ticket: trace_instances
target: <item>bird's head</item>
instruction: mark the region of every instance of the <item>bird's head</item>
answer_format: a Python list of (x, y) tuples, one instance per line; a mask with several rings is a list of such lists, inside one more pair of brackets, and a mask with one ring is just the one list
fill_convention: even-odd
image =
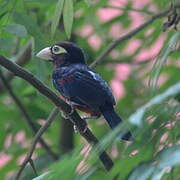
[(64, 41), (55, 44), (50, 47), (47, 47), (41, 50), (36, 56), (42, 59), (51, 61), (52, 62), (57, 66), (69, 65), (70, 64), (80, 63), (85, 64), (85, 59), (84, 54), (81, 48), (80, 48), (75, 44), (71, 42), (68, 42)]

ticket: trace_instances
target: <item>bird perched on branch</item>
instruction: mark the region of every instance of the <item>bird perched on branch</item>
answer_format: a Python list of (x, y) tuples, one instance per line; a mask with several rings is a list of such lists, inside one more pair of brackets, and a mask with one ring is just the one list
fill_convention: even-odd
[[(110, 88), (109, 88), (107, 83), (103, 80), (101, 76), (95, 72), (86, 65), (84, 54), (81, 48), (79, 48), (76, 44), (69, 42), (64, 41), (54, 45), (50, 47), (45, 48), (38, 53), (37, 56), (39, 58), (51, 61), (55, 66), (52, 76), (52, 80), (55, 87), (61, 94), (61, 98), (67, 102), (74, 109), (78, 109), (89, 114), (94, 117), (98, 117), (102, 114), (108, 123), (111, 128), (115, 128), (123, 120), (119, 117), (114, 110), (115, 101)], [(121, 138), (128, 141), (131, 137), (131, 133), (128, 132)]]

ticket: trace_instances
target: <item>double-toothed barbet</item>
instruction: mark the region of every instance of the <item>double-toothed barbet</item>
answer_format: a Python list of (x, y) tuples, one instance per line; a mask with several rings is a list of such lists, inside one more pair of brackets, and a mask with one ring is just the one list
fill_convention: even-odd
[[(111, 90), (101, 76), (86, 65), (85, 57), (82, 49), (75, 44), (70, 42), (63, 41), (53, 45), (53, 46), (42, 49), (36, 56), (42, 59), (49, 60), (54, 64), (55, 68), (52, 75), (52, 79), (54, 86), (60, 93), (62, 97), (67, 103), (71, 105), (72, 108), (78, 109), (89, 114), (94, 117), (98, 117), (102, 114), (108, 123), (111, 128), (115, 128), (118, 124), (122, 122), (121, 118), (117, 115), (114, 109), (115, 101), (113, 96)], [(128, 132), (121, 138), (128, 141), (131, 137), (131, 133)]]

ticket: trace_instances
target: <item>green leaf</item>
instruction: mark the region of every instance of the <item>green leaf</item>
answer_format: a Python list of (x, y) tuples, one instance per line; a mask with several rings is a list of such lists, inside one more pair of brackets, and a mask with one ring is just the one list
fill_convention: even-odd
[(33, 18), (25, 13), (15, 11), (13, 14), (13, 18), (16, 23), (17, 21), (17, 23), (22, 25), (25, 26), (29, 34), (30, 34), (34, 37), (39, 41), (42, 41), (43, 37), (41, 32), (37, 24), (33, 19)]
[(74, 180), (88, 180), (97, 170), (97, 168), (93, 168), (89, 170), (89, 171), (82, 175), (80, 175)]
[(179, 93), (180, 91), (180, 83), (178, 83), (174, 85), (169, 88), (163, 93), (158, 95), (153, 98), (146, 104), (141, 107), (134, 113), (129, 117), (129, 122), (135, 125), (140, 126), (142, 124), (142, 120), (145, 113), (148, 109), (155, 105), (159, 104), (165, 100), (166, 99)]
[(53, 179), (54, 180), (59, 180), (59, 177), (63, 177), (63, 180), (66, 180), (73, 179), (74, 176), (75, 178), (76, 173), (76, 169), (78, 165), (83, 158), (83, 156), (79, 154), (80, 152), (80, 147), (73, 151), (73, 152), (63, 156), (60, 161), (58, 161), (52, 164), (49, 169), (49, 173), (42, 179), (47, 180)]
[(5, 26), (4, 29), (8, 32), (18, 37), (23, 37), (27, 36), (27, 31), (25, 27), (23, 25), (19, 24), (9, 24)]
[(56, 29), (59, 23), (60, 18), (62, 13), (64, 2), (64, 0), (59, 0), (57, 3), (54, 16), (52, 20), (51, 31), (51, 35), (54, 36)]
[[(25, 26), (29, 34), (32, 35), (35, 41), (35, 48), (32, 48), (36, 51), (32, 53), (36, 53), (38, 52), (44, 47), (44, 43), (45, 39), (42, 32), (41, 32), (40, 28), (36, 22), (32, 17), (27, 14), (23, 12), (21, 12), (15, 11), (13, 14), (13, 18), (16, 23), (21, 24)], [(43, 79), (41, 78), (46, 76), (45, 75), (46, 67), (45, 62), (41, 61), (37, 60), (39, 61), (36, 61), (37, 72), (40, 79)], [(41, 69), (41, 71), (38, 70)]]
[(159, 54), (155, 62), (152, 70), (150, 74), (150, 80), (149, 82), (151, 88), (152, 86), (153, 90), (156, 89), (157, 89), (157, 82), (159, 77), (162, 70), (162, 68), (167, 62), (169, 56), (171, 55), (180, 39), (180, 33), (178, 30), (170, 39), (168, 43), (166, 44), (165, 45)]
[(19, 24), (7, 24), (4, 28), (6, 31), (18, 37), (23, 37), (27, 36), (27, 31), (25, 27), (23, 25)]
[(146, 180), (150, 177), (151, 177), (154, 171), (156, 166), (151, 163), (145, 163), (141, 164), (134, 169), (130, 175), (128, 179), (129, 180)]
[(44, 180), (44, 178), (50, 173), (48, 172), (45, 173), (37, 177), (32, 179), (33, 180)]
[(14, 44), (12, 39), (3, 37), (1, 38), (0, 39), (0, 50), (7, 51), (14, 47)]
[(74, 13), (73, 6), (73, 0), (65, 0), (64, 8), (63, 13), (63, 18), (65, 30), (66, 34), (68, 38), (69, 39), (70, 39), (71, 33), (73, 22), (73, 11)]
[(39, 1), (35, 0), (23, 0), (26, 2), (30, 2), (43, 3), (52, 3), (53, 1), (53, 3), (58, 1), (56, 0), (37, 0)]
[[(146, 145), (140, 149), (139, 150), (138, 154), (137, 154), (134, 156), (130, 156), (119, 159), (116, 162), (113, 168), (110, 173), (112, 176), (113, 177), (118, 173), (120, 172), (124, 172), (122, 173), (121, 174), (120, 179), (127, 179), (128, 174), (133, 171), (131, 170), (137, 167), (137, 166), (143, 162), (148, 161), (152, 158), (153, 152), (153, 146), (148, 144), (149, 145)], [(127, 148), (126, 151), (129, 151)], [(129, 156), (129, 153), (128, 154)], [(125, 167), (127, 168), (124, 168)]]
[(21, 93), (22, 93), (23, 96), (28, 96), (34, 94), (36, 92), (35, 88), (34, 88), (31, 86), (24, 88)]
[(157, 158), (159, 162), (159, 166), (160, 168), (164, 168), (168, 166), (173, 166), (179, 164), (180, 164), (180, 145), (175, 145), (177, 146), (169, 147), (164, 149), (160, 152), (158, 153)]
[(91, 4), (91, 0), (84, 0), (87, 5), (90, 6)]

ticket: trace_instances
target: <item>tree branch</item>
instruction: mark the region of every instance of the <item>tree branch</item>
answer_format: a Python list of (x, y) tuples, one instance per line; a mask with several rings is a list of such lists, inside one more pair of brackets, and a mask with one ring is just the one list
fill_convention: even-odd
[[(2, 83), (6, 89), (10, 96), (16, 104), (22, 114), (24, 118), (27, 122), (29, 126), (30, 127), (34, 134), (36, 134), (38, 130), (33, 122), (33, 121), (27, 112), (25, 108), (17, 96), (16, 96), (8, 82), (5, 78), (0, 69), (0, 78), (2, 82)], [(51, 150), (50, 148), (42, 138), (40, 138), (39, 141), (42, 146), (45, 150), (52, 158), (53, 160), (57, 160), (58, 159), (58, 155)]]
[(33, 161), (30, 157), (29, 162), (36, 176), (38, 176), (38, 174)]
[[(36, 78), (30, 73), (18, 65), (12, 62), (6, 58), (1, 55), (0, 56), (0, 64), (7, 69), (15, 74), (15, 75), (20, 77), (28, 82), (34, 87), (42, 94), (45, 96), (57, 106), (60, 107), (63, 112), (68, 115), (69, 113), (69, 117), (72, 122), (77, 126), (81, 133), (80, 134), (90, 143), (97, 144), (98, 142), (97, 138), (96, 138), (88, 128), (87, 129), (84, 133), (82, 133), (86, 127), (87, 125), (85, 121), (80, 117), (76, 111), (75, 110), (72, 114), (71, 112), (72, 110), (70, 106), (63, 101), (53, 92), (45, 85), (39, 80)], [(107, 170), (109, 170), (113, 167), (113, 163), (111, 159), (107, 154), (105, 151), (101, 153), (100, 157), (99, 157), (102, 162)]]
[[(161, 18), (168, 14), (172, 9), (172, 7), (171, 7), (167, 9), (155, 15), (154, 15), (147, 21), (135, 29), (131, 31), (125, 35), (120, 37), (111, 43), (97, 58), (90, 66), (92, 68), (93, 68), (102, 62), (107, 55), (117, 46), (123, 42), (129, 39), (135, 35), (149, 25), (153, 23), (156, 19)], [(178, 2), (174, 4), (174, 8), (179, 8), (180, 6), (180, 2)]]
[(32, 155), (39, 140), (42, 135), (47, 129), (50, 125), (51, 123), (55, 118), (59, 111), (58, 108), (55, 108), (49, 116), (44, 125), (44, 126), (41, 127), (35, 136), (32, 143), (29, 151), (25, 158), (25, 159), (22, 164), (21, 167), (15, 176), (14, 180), (18, 180), (19, 179), (21, 174), (28, 162), (32, 161), (31, 160)]

